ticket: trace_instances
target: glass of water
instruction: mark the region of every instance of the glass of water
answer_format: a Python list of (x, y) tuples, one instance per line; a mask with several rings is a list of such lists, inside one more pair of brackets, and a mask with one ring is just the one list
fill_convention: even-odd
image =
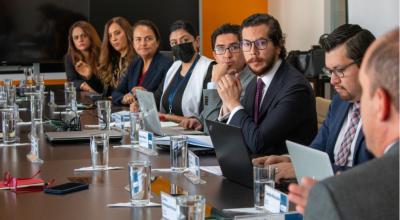
[(183, 136), (172, 136), (170, 140), (170, 156), (171, 170), (175, 172), (183, 172), (188, 166), (188, 152), (187, 141), (187, 137)]
[(100, 129), (105, 130), (110, 130), (110, 126), (111, 108), (111, 102), (108, 100), (100, 100), (96, 102), (98, 115), (98, 120)]
[(150, 203), (151, 189), (151, 166), (150, 161), (134, 161), (129, 163), (129, 172), (130, 200), (132, 205), (139, 206), (144, 206)]
[(90, 144), (91, 156), (92, 166), (94, 170), (101, 170), (106, 169), (108, 168), (109, 158), (109, 137), (108, 133), (102, 133), (104, 134), (99, 134), (91, 136), (90, 140)]
[(177, 199), (177, 206), (179, 211), (179, 215), (178, 219), (193, 220), (204, 220), (205, 218), (205, 199), (203, 196), (199, 195), (185, 195), (183, 196), (178, 196)]
[(65, 96), (65, 105), (67, 110), (77, 110), (73, 108), (76, 107), (76, 89), (74, 86), (73, 82), (65, 82), (64, 86)]
[(143, 129), (143, 117), (141, 112), (130, 112), (130, 136), (131, 144), (138, 144), (139, 140), (139, 130), (142, 129)]
[(267, 185), (274, 188), (275, 184), (275, 177), (276, 169), (274, 166), (268, 165), (261, 166), (263, 165), (259, 166), (253, 166), (254, 188), (254, 204), (256, 209), (264, 209), (264, 202), (265, 186)]
[(3, 143), (7, 144), (16, 142), (17, 139), (16, 130), (17, 125), (16, 127), (17, 120), (15, 111), (13, 107), (11, 106), (10, 105), (7, 109), (2, 111), (2, 121), (3, 139)]

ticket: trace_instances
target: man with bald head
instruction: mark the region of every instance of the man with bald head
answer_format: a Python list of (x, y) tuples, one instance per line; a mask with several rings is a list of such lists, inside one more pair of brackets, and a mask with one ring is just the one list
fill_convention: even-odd
[(362, 63), (359, 76), (362, 92), (360, 107), (364, 132), (368, 148), (377, 158), (334, 177), (329, 178), (317, 183), (309, 178), (304, 178), (300, 185), (292, 184), (289, 188), (289, 199), (296, 204), (296, 209), (304, 214), (304, 219), (323, 219), (327, 220), (334, 219), (399, 219), (399, 124), (399, 27), (397, 29), (379, 38), (370, 46)]

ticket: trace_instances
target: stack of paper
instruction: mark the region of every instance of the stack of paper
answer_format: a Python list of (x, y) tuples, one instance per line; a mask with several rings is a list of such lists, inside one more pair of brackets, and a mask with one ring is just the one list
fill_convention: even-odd
[[(188, 139), (188, 144), (191, 145), (208, 148), (213, 148), (213, 145), (210, 136), (204, 135), (186, 135)], [(170, 145), (170, 137), (168, 136), (164, 136), (166, 137), (157, 137), (153, 140), (155, 140), (155, 144), (162, 145)]]

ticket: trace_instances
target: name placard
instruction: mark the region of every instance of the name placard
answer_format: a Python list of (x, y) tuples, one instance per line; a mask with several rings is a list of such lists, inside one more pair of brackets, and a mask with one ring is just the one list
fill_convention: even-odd
[(285, 194), (267, 185), (265, 185), (264, 205), (264, 208), (268, 211), (272, 213), (281, 213), (288, 212), (289, 206), (288, 196)]
[(146, 131), (142, 130), (139, 130), (139, 146), (143, 148), (150, 149), (148, 150), (153, 150), (153, 133), (151, 132)]
[(161, 199), (162, 211), (162, 215), (163, 219), (168, 220), (174, 220), (178, 219), (179, 215), (179, 212), (176, 201), (176, 198), (164, 192), (161, 192)]

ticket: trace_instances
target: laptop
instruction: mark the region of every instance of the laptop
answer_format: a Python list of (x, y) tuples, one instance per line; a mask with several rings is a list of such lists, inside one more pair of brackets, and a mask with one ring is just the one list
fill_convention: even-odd
[(203, 132), (194, 130), (187, 130), (182, 127), (178, 126), (174, 126), (163, 128), (161, 126), (157, 109), (153, 93), (141, 90), (136, 90), (136, 97), (139, 103), (140, 109), (142, 113), (143, 111), (143, 116), (144, 128), (148, 131), (152, 132), (157, 135), (163, 136), (186, 135), (190, 135), (197, 134), (199, 135), (204, 134)]
[(122, 139), (123, 135), (121, 131), (113, 130), (112, 129), (108, 131), (104, 130), (96, 130), (92, 129), (94, 130), (71, 131), (53, 132), (45, 132), (46, 139), (50, 142), (67, 142), (72, 141), (76, 142), (77, 141), (86, 142), (90, 141), (90, 137), (93, 135), (100, 134), (105, 132), (109, 132), (110, 141), (117, 141)]
[(253, 188), (253, 168), (251, 155), (242, 137), (242, 133), (240, 128), (214, 121), (206, 120), (206, 125), (209, 131), (214, 148), (215, 153), (221, 169), (223, 176), (232, 181), (250, 188)]
[(321, 180), (334, 175), (334, 174), (330, 160), (329, 155), (325, 152), (314, 149), (310, 147), (306, 146), (293, 142), (287, 140), (286, 143), (296, 175), (296, 178), (299, 183), (302, 177), (309, 177), (313, 178), (317, 180)]

